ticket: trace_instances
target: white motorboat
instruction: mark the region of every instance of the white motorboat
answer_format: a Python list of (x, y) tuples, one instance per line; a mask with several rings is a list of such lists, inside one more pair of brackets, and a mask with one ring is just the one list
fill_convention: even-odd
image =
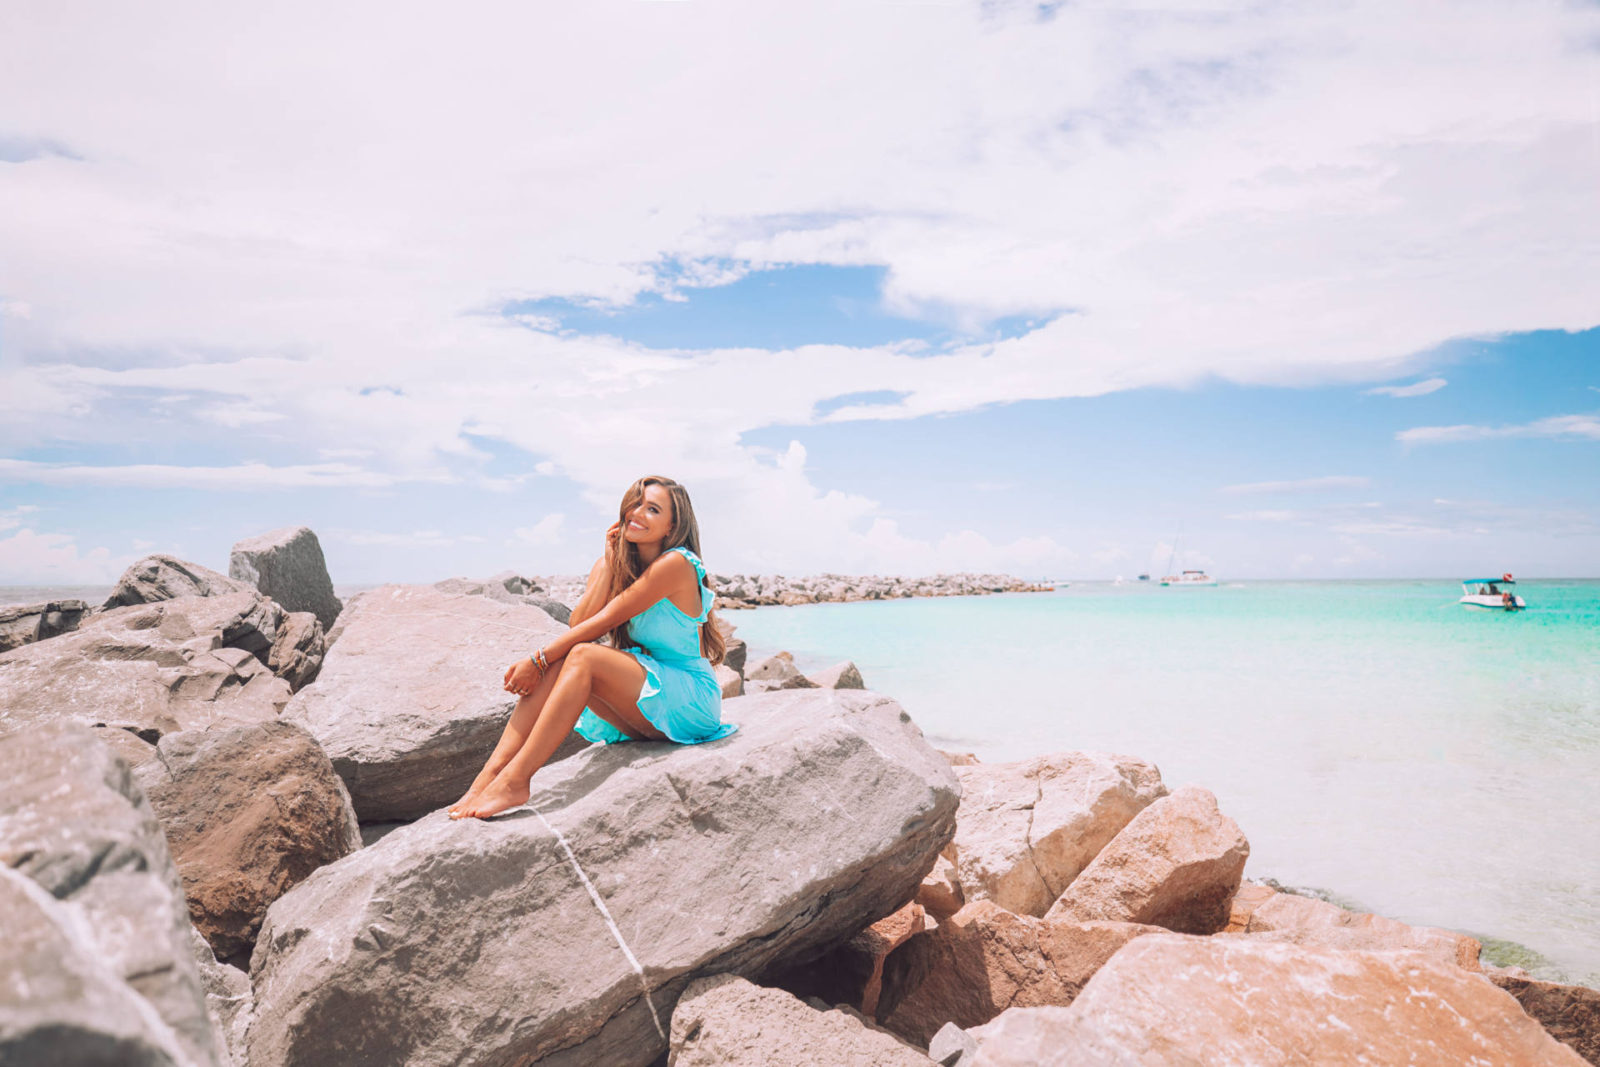
[(1202, 570), (1185, 570), (1181, 574), (1164, 576), (1160, 581), (1160, 585), (1166, 587), (1187, 587), (1216, 586), (1218, 583), (1216, 579), (1209, 576)]
[(1498, 579), (1479, 578), (1462, 580), (1464, 595), (1459, 599), (1459, 603), (1471, 607), (1495, 610), (1515, 611), (1526, 608), (1526, 602), (1510, 588), (1515, 584), (1512, 574), (1506, 573)]

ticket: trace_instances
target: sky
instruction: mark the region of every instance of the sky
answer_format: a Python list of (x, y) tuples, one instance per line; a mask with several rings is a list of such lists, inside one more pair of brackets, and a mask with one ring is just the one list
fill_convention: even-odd
[(291, 524), (315, 529), (337, 584), (586, 570), (629, 482), (645, 473), (676, 477), (691, 493), (713, 572), (924, 574), (967, 570), (1086, 580), (1202, 566), (1223, 579), (1600, 575), (1600, 7), (1592, 3), (732, 4), (123, 6), (16, 0), (0, 18), (0, 584), (106, 584), (139, 555), (160, 550), (223, 570), (233, 541)]

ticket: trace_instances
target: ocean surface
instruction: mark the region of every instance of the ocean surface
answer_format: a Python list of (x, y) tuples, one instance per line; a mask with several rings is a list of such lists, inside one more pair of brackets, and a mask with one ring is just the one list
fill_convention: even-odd
[(790, 650), (803, 670), (853, 659), (870, 687), (898, 699), (937, 747), (973, 752), (988, 763), (1070, 748), (1125, 753), (1152, 760), (1171, 788), (1190, 783), (1210, 789), (1251, 842), (1246, 876), (1319, 891), (1340, 903), (1414, 923), (1461, 930), (1485, 940), (1485, 958), (1526, 967), (1541, 978), (1600, 986), (1600, 581), (1528, 581), (1517, 586), (1529, 609), (1513, 614), (1461, 607), (1459, 583), (1428, 581), (1229, 582), (1217, 588), (1165, 589), (1151, 583), (1082, 583), (1051, 593), (779, 607), (722, 613), (751, 647), (752, 660), (779, 649)]
[[(1246, 876), (1318, 892), (1347, 906), (1479, 936), (1489, 961), (1522, 965), (1541, 978), (1600, 986), (1600, 581), (1527, 581), (1517, 587), (1531, 607), (1513, 615), (1461, 607), (1456, 582), (1430, 581), (1232, 582), (1216, 588), (1164, 589), (1149, 583), (1079, 583), (1053, 593), (815, 605), (724, 612), (757, 657), (786, 648), (804, 670), (853, 659), (870, 686), (905, 705), (932, 742), (994, 763), (1069, 748), (1125, 753), (1155, 761), (1169, 786), (1196, 784), (1212, 790), (1252, 843)], [(101, 603), (110, 587), (0, 587), (0, 604), (70, 597)]]

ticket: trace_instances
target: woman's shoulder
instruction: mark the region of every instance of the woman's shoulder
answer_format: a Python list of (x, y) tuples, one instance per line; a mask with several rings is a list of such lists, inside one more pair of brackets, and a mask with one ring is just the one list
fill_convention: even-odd
[(705, 569), (704, 562), (691, 550), (685, 546), (678, 546), (668, 550), (665, 554), (677, 555), (689, 562), (697, 572), (704, 573)]

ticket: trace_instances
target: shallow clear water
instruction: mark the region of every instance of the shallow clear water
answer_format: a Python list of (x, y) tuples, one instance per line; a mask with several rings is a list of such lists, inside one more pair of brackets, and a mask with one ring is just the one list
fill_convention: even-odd
[[(1346, 902), (1412, 923), (1442, 926), (1520, 945), (1538, 955), (1514, 960), (1546, 978), (1600, 984), (1600, 581), (1529, 582), (1518, 586), (1531, 608), (1513, 615), (1459, 606), (1460, 585), (1438, 581), (1252, 582), (1200, 590), (1087, 582), (1055, 593), (817, 605), (724, 613), (757, 655), (787, 648), (804, 669), (852, 658), (871, 687), (899, 699), (935, 744), (999, 762), (1054, 750), (1087, 749), (1134, 754), (1157, 762), (1168, 785), (1195, 784), (1211, 789), (1252, 842), (1247, 875), (1327, 890)], [(1509, 961), (1511, 946), (1485, 951)]]

